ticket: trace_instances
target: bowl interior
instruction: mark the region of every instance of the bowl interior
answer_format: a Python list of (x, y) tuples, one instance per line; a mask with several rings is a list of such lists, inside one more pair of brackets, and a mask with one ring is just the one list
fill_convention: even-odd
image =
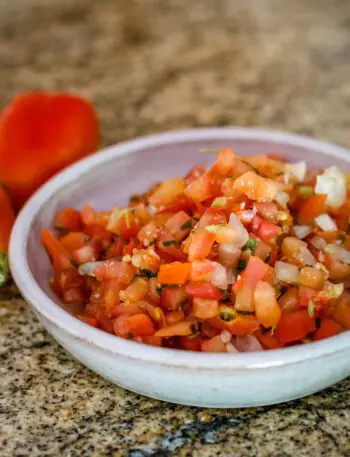
[[(199, 163), (207, 165), (213, 161), (214, 155), (199, 151), (204, 148), (233, 147), (240, 155), (279, 152), (292, 161), (306, 160), (311, 167), (323, 167), (331, 164), (339, 166), (343, 170), (350, 169), (349, 163), (346, 159), (346, 151), (325, 143), (312, 140), (305, 140), (299, 137), (270, 132), (266, 133), (245, 129), (227, 129), (220, 135), (217, 130), (200, 131), (197, 135), (193, 132), (166, 135), (162, 137), (153, 137), (154, 140), (138, 140), (100, 152), (93, 160), (88, 159), (70, 169), (68, 173), (64, 172), (65, 179), (56, 188), (54, 193), (48, 190), (48, 197), (35, 216), (29, 234), (27, 248), (29, 267), (40, 288), (55, 302), (61, 306), (60, 302), (49, 286), (49, 281), (52, 271), (48, 258), (40, 243), (40, 235), (43, 227), (52, 227), (52, 220), (57, 210), (64, 207), (80, 208), (87, 203), (100, 210), (105, 210), (115, 206), (127, 203), (129, 196), (134, 193), (140, 193), (147, 189), (154, 182), (168, 178), (185, 174), (193, 165)], [(60, 181), (61, 174), (56, 180), (56, 184)]]

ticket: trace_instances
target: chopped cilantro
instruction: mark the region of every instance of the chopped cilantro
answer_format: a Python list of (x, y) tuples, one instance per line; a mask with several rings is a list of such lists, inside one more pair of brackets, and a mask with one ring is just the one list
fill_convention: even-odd
[(187, 230), (192, 228), (192, 221), (193, 220), (189, 219), (179, 228), (182, 230)]
[(221, 311), (219, 315), (220, 319), (225, 322), (230, 322), (234, 320), (234, 314), (233, 312), (225, 311)]
[(166, 240), (168, 241), (163, 241), (162, 244), (165, 248), (166, 247), (170, 246), (179, 247), (179, 243), (175, 240)]
[(8, 258), (7, 254), (3, 253), (0, 253), (0, 287), (4, 285), (8, 280), (10, 272)]
[(162, 294), (162, 286), (157, 286), (156, 289), (157, 294), (160, 295)]
[(268, 255), (266, 257), (264, 261), (266, 263), (268, 263), (270, 261), (271, 257), (271, 250)]
[(241, 160), (241, 162), (251, 167), (256, 174), (260, 175), (260, 173), (258, 169), (250, 164), (250, 163), (244, 160)]
[(140, 269), (140, 272), (139, 270), (140, 275), (148, 278), (156, 277), (157, 275), (157, 273), (155, 273), (148, 269)]
[(91, 237), (87, 235), (84, 237), (84, 242), (89, 242), (91, 239)]
[(256, 239), (250, 238), (244, 247), (244, 249), (248, 249), (250, 250), (252, 255), (254, 255), (256, 250), (257, 244), (258, 243)]
[(130, 331), (127, 335), (127, 339), (133, 339), (134, 337), (134, 336)]
[(130, 198), (130, 202), (135, 203), (139, 203), (141, 200), (140, 196), (136, 195), (132, 195)]
[(237, 314), (239, 314), (243, 316), (247, 315), (251, 315), (255, 313), (254, 312), (242, 310), (236, 310)]
[(337, 240), (341, 242), (342, 246), (343, 245), (346, 239), (345, 235), (341, 234), (339, 236), (338, 234)]
[(71, 266), (72, 265), (74, 268), (78, 268), (78, 264), (77, 263), (74, 259), (70, 259)]
[(240, 273), (241, 272), (246, 268), (247, 262), (245, 259), (239, 259), (236, 270), (237, 270), (237, 273)]
[(190, 325), (190, 329), (192, 333), (192, 335), (196, 335), (198, 332), (198, 327), (196, 323), (191, 323)]

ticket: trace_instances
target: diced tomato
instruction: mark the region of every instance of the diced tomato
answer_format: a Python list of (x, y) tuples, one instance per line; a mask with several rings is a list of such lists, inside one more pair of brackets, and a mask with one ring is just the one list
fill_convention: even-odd
[(270, 327), (275, 327), (278, 323), (280, 319), (282, 313), (276, 299), (276, 294), (275, 290), (273, 286), (266, 282), (260, 281), (257, 285), (254, 291), (254, 300), (255, 310), (256, 316), (261, 325), (267, 328)]
[(315, 318), (311, 317), (306, 309), (302, 309), (287, 313), (283, 313), (276, 328), (276, 335), (281, 344), (285, 344), (293, 342), (300, 340), (304, 338), (310, 333), (316, 331)]
[(195, 351), (197, 352), (201, 350), (201, 344), (202, 340), (200, 336), (191, 337), (185, 336), (181, 336), (180, 339), (180, 343), (183, 348), (188, 350)]
[(129, 330), (133, 336), (150, 336), (154, 334), (156, 330), (152, 321), (146, 314), (136, 314), (129, 317), (127, 323)]
[(279, 212), (278, 206), (273, 202), (267, 202), (263, 203), (259, 202), (256, 202), (255, 205), (259, 215), (264, 219), (272, 222), (276, 222), (277, 220), (278, 210)]
[(322, 318), (321, 320), (320, 327), (316, 330), (314, 338), (315, 340), (319, 340), (330, 337), (330, 336), (334, 336), (340, 333), (343, 329), (343, 327), (337, 322), (331, 319), (327, 318)]
[(184, 320), (185, 316), (184, 312), (182, 309), (178, 309), (176, 310), (167, 312), (165, 316), (166, 325), (169, 326), (173, 325)]
[(208, 256), (215, 241), (215, 234), (209, 232), (203, 228), (198, 228), (193, 234), (189, 248), (189, 261), (191, 262), (195, 260), (204, 260)]
[(124, 243), (122, 239), (123, 238), (117, 237), (115, 241), (110, 245), (105, 255), (105, 258), (108, 259), (121, 257), (123, 256), (124, 244)]
[(165, 229), (172, 237), (172, 239), (179, 241), (186, 237), (192, 228), (192, 218), (188, 214), (183, 211), (180, 211), (173, 216), (169, 218), (165, 224)]
[(92, 207), (89, 205), (85, 205), (81, 211), (80, 212), (82, 220), (85, 225), (90, 225), (95, 223), (96, 214)]
[(192, 296), (201, 298), (208, 299), (220, 300), (223, 295), (219, 288), (218, 288), (209, 282), (191, 282), (185, 286), (186, 293)]
[(261, 344), (264, 348), (265, 349), (277, 349), (283, 347), (276, 336), (276, 335), (272, 334), (268, 332), (267, 333), (263, 333), (259, 331), (255, 333), (255, 334)]
[(243, 316), (237, 313), (232, 309), (231, 314), (226, 311), (227, 307), (220, 306), (219, 311), (219, 317), (214, 318), (209, 320), (209, 323), (214, 327), (218, 328), (222, 330), (226, 330), (230, 331), (234, 335), (243, 335), (252, 334), (259, 329), (259, 323), (255, 317), (249, 315)]
[(54, 220), (54, 224), (56, 228), (73, 231), (78, 232), (83, 228), (83, 224), (80, 212), (74, 209), (70, 208), (64, 208), (57, 214)]
[(185, 184), (183, 179), (178, 178), (174, 178), (162, 182), (158, 188), (155, 191), (149, 198), (149, 203), (154, 206), (158, 207), (159, 206), (166, 206), (170, 204), (175, 201), (179, 196), (183, 195), (185, 188)]
[(207, 208), (196, 225), (196, 229), (199, 228), (204, 228), (209, 225), (219, 225), (225, 223), (226, 225), (227, 220), (224, 211), (213, 208)]
[(211, 181), (208, 173), (206, 173), (201, 176), (188, 184), (185, 190), (185, 195), (189, 198), (195, 202), (199, 203), (211, 197), (212, 195)]
[(111, 215), (108, 222), (107, 229), (108, 230), (120, 236), (125, 240), (129, 240), (137, 235), (140, 225), (139, 220), (136, 215), (133, 209), (125, 209), (121, 211), (117, 209)]
[(64, 290), (63, 296), (63, 300), (64, 302), (69, 304), (74, 303), (83, 303), (84, 301), (84, 296), (81, 289), (79, 288), (72, 288), (65, 291)]
[(300, 286), (297, 291), (298, 295), (299, 303), (300, 307), (307, 308), (311, 299), (315, 296), (317, 292), (316, 290), (309, 287), (304, 286)]
[(182, 304), (186, 303), (188, 295), (187, 294), (184, 287), (164, 287), (161, 294), (161, 300), (162, 306), (169, 310), (174, 310), (178, 308)]
[(203, 340), (201, 344), (201, 350), (204, 352), (212, 352), (216, 353), (227, 352), (225, 344), (222, 341), (220, 335), (216, 336), (212, 338), (207, 340)]
[(319, 194), (317, 195), (312, 195), (306, 199), (302, 205), (299, 210), (298, 217), (300, 224), (309, 224), (313, 223), (314, 219), (322, 213), (324, 212), (325, 208), (325, 203), (328, 195)]
[(95, 276), (100, 280), (105, 279), (110, 279), (117, 278), (121, 283), (125, 284), (129, 284), (136, 272), (136, 269), (129, 263), (112, 260), (107, 260), (101, 265), (96, 268), (94, 272)]
[(184, 336), (192, 335), (196, 333), (197, 331), (197, 327), (195, 322), (193, 321), (183, 321), (167, 327), (161, 329), (157, 331), (155, 335), (161, 337)]
[(259, 281), (262, 281), (266, 273), (267, 266), (261, 259), (255, 256), (251, 256), (248, 261), (247, 265), (245, 269), (241, 275), (242, 281), (239, 283), (234, 285), (233, 290), (236, 296), (235, 306), (237, 310), (250, 312), (254, 311), (253, 295), (255, 288)]
[(267, 243), (275, 240), (276, 236), (280, 234), (281, 232), (281, 228), (277, 225), (271, 222), (267, 221), (262, 221), (259, 227), (257, 234), (259, 238), (260, 238)]
[(161, 265), (159, 271), (158, 275), (157, 280), (159, 284), (175, 284), (182, 285), (186, 283), (189, 279), (191, 266), (190, 263), (175, 262)]
[(263, 221), (262, 217), (255, 215), (252, 221), (252, 230), (254, 233), (258, 233), (259, 228), (261, 224)]
[(131, 282), (126, 289), (120, 292), (120, 299), (126, 302), (137, 302), (141, 300), (147, 296), (148, 292), (148, 283), (146, 279), (141, 277), (135, 277)]
[(86, 244), (73, 252), (73, 257), (76, 262), (80, 265), (89, 262), (93, 262), (97, 260), (98, 256), (98, 248), (91, 243), (90, 244)]
[(209, 281), (211, 278), (213, 273), (216, 268), (214, 263), (207, 259), (205, 259), (201, 261), (193, 261), (191, 264), (191, 280), (194, 281)]
[(62, 245), (59, 241), (53, 234), (50, 230), (44, 229), (42, 233), (41, 240), (42, 243), (51, 257), (55, 271), (68, 270), (74, 268), (74, 264), (72, 263), (72, 259), (69, 253)]
[(193, 297), (193, 309), (192, 313), (194, 317), (201, 319), (208, 319), (213, 318), (218, 315), (219, 305), (218, 300), (198, 297)]
[(175, 240), (173, 239), (172, 235), (169, 234), (165, 232), (164, 231), (160, 238), (160, 242), (158, 244), (158, 249), (169, 256), (170, 261), (173, 261), (175, 259), (182, 261), (186, 261), (187, 260), (187, 256), (180, 247), (179, 243)]
[(278, 188), (276, 184), (271, 180), (263, 177), (251, 171), (248, 171), (235, 180), (233, 187), (236, 190), (245, 194), (249, 199), (254, 200), (258, 202), (270, 202), (274, 199), (277, 194)]
[(63, 236), (59, 238), (59, 240), (61, 244), (65, 249), (71, 253), (72, 253), (76, 250), (84, 246), (86, 242), (90, 240), (90, 237), (85, 234), (82, 232), (76, 232), (72, 231), (74, 232), (70, 232)]
[(231, 149), (227, 148), (221, 148), (212, 169), (213, 172), (223, 176), (225, 176), (232, 173), (233, 168), (235, 164), (236, 158), (234, 153)]

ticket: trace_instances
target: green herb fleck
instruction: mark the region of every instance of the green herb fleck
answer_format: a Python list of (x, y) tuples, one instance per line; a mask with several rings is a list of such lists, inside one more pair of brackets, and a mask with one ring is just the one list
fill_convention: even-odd
[(156, 289), (157, 294), (160, 295), (162, 294), (162, 286), (157, 286)]
[(233, 312), (223, 311), (219, 314), (220, 319), (225, 322), (231, 322), (234, 318), (234, 314)]
[(313, 300), (309, 300), (308, 307), (308, 313), (310, 317), (313, 317), (315, 313), (315, 302)]
[(74, 259), (70, 259), (70, 261), (71, 265), (75, 268), (78, 268), (78, 264)]
[(149, 279), (157, 276), (157, 273), (155, 273), (148, 269), (140, 269), (139, 273), (140, 273), (141, 276), (149, 278)]
[(248, 162), (243, 160), (240, 161), (245, 164), (246, 164), (246, 165), (251, 167), (256, 174), (260, 175), (260, 174), (259, 170)]
[(179, 247), (179, 243), (175, 240), (166, 240), (168, 241), (163, 241), (162, 244), (165, 248), (166, 247), (170, 246)]
[(182, 230), (187, 230), (192, 228), (192, 221), (193, 220), (189, 219), (179, 228)]
[(10, 272), (8, 258), (7, 254), (3, 253), (0, 253), (0, 287), (4, 286), (6, 283), (8, 281)]
[(341, 234), (339, 236), (338, 234), (337, 240), (340, 241), (342, 245), (343, 245), (346, 240), (346, 239), (345, 235)]
[(198, 327), (196, 323), (191, 323), (190, 326), (190, 328), (192, 335), (196, 335), (198, 332)]
[(239, 273), (242, 272), (246, 267), (247, 263), (248, 262), (244, 259), (239, 259), (236, 270), (238, 274)]
[(266, 263), (268, 263), (270, 261), (271, 257), (271, 250), (268, 255), (266, 257), (264, 261)]
[(240, 310), (236, 310), (237, 314), (244, 316), (249, 315), (253, 315), (254, 313), (255, 312)]
[(89, 242), (91, 239), (91, 237), (89, 236), (85, 236), (84, 238), (84, 242)]
[(257, 244), (258, 243), (256, 239), (250, 238), (244, 247), (244, 249), (248, 249), (250, 250), (252, 255), (254, 255), (256, 250)]
[(132, 195), (130, 198), (130, 202), (135, 203), (139, 203), (141, 200), (140, 196), (136, 195)]
[(312, 186), (299, 186), (298, 191), (300, 196), (307, 197), (313, 195), (313, 190)]
[(127, 335), (127, 339), (129, 339), (129, 340), (134, 338), (134, 336), (130, 331)]

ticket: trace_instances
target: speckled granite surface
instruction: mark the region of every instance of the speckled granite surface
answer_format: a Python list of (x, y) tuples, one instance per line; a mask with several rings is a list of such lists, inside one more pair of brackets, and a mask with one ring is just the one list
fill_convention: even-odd
[[(0, 106), (18, 91), (34, 88), (72, 90), (89, 97), (98, 108), (102, 124), (104, 145), (142, 134), (176, 128), (207, 125), (260, 125), (319, 136), (350, 146), (350, 3), (346, 0), (195, 0), (118, 0), (0, 0)], [(350, 456), (350, 381), (345, 381), (317, 395), (279, 406), (242, 410), (205, 410), (169, 405), (125, 392), (87, 370), (68, 355), (50, 338), (21, 299), (12, 290), (1, 296), (0, 307), (0, 451), (1, 457), (24, 456), (245, 456), (268, 457)]]

